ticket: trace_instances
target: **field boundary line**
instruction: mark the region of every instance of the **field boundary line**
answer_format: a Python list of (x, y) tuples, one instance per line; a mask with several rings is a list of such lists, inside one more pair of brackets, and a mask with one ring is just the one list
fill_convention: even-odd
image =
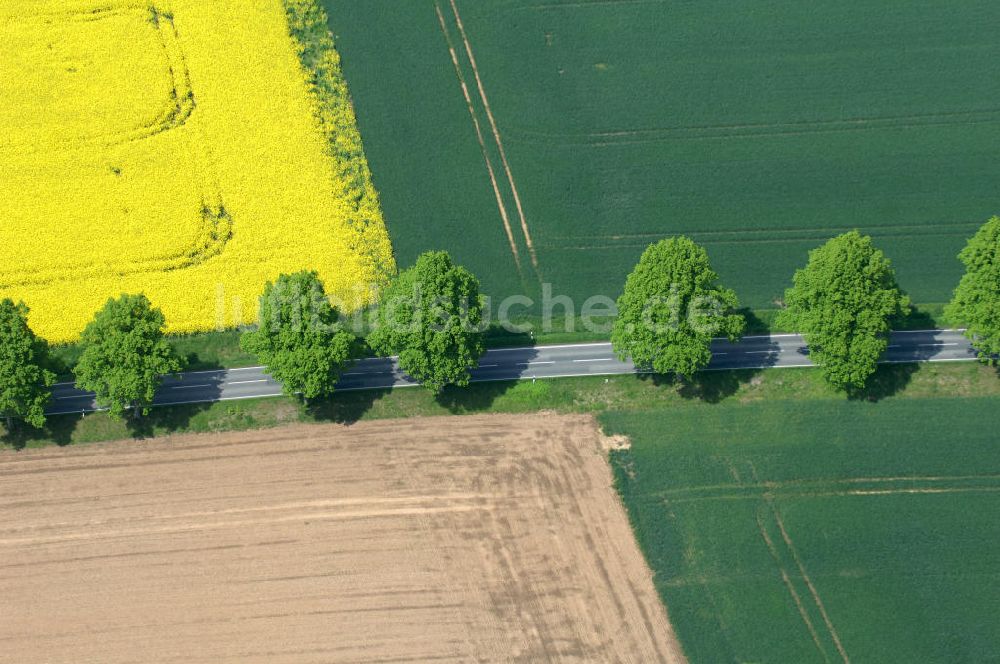
[(446, 23), (440, 6), (436, 1), (435, 8), (446, 43), (471, 117), (494, 192), (506, 235), (519, 273), (521, 272), (521, 264), (519, 252), (510, 222), (509, 216), (500, 191), (497, 177), (489, 157), (484, 136), (478, 119), (476, 115), (471, 96), (459, 63), (456, 50), (447, 29)]
[(499, 130), (484, 88), (476, 61), (455, 0), (449, 0), (464, 47), (468, 56), (477, 86), (499, 153), (513, 196), (520, 221), (521, 227), (534, 269), (541, 282), (541, 277), (538, 260), (531, 234), (529, 230), (518, 190), (516, 186)]

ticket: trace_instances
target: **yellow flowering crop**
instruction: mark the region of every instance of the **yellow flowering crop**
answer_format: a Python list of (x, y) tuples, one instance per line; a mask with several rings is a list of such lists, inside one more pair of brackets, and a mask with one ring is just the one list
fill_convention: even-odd
[[(38, 334), (54, 342), (72, 341), (109, 296), (142, 292), (164, 311), (171, 332), (191, 332), (252, 321), (264, 282), (283, 272), (317, 269), (330, 292), (351, 308), (368, 303), (396, 267), (331, 41), (324, 42), (325, 79), (303, 69), (298, 56), (307, 48), (295, 39), (282, 0), (7, 0), (0, 9), (0, 296), (25, 301), (31, 308), (31, 323)], [(294, 25), (302, 0), (286, 0)]]

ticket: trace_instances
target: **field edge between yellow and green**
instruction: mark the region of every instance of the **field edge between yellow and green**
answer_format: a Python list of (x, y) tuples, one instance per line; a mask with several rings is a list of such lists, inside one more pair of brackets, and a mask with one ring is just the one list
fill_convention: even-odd
[(384, 222), (380, 201), (365, 152), (349, 90), (341, 68), (341, 59), (328, 26), (328, 18), (320, 0), (281, 0), (287, 16), (290, 37), (295, 45), (313, 104), (318, 129), (327, 139), (330, 164), (339, 181), (346, 184), (344, 193), (354, 204), (355, 212), (348, 221), (355, 234), (354, 248), (368, 259), (372, 270), (369, 284), (375, 291), (387, 285), (397, 271), (390, 238)]
[[(8, 226), (7, 240), (21, 237), (31, 255), (50, 254), (47, 270), (33, 264), (27, 282), (0, 269), (0, 296), (24, 301), (31, 309), (30, 322), (38, 334), (55, 344), (73, 342), (105, 301), (122, 293), (143, 293), (166, 314), (168, 334), (184, 334), (232, 329), (256, 321), (257, 300), (266, 281), (297, 270), (318, 270), (332, 298), (347, 312), (371, 304), (396, 271), (393, 252), (331, 36), (318, 4), (304, 0), (267, 0), (249, 5), (230, 1), (202, 4), (187, 0), (159, 0), (151, 6), (132, 0), (116, 0), (97, 13), (87, 11), (93, 0), (74, 0), (72, 11), (49, 0), (4, 11), (8, 31), (35, 31), (14, 44), (14, 53), (23, 55), (0, 82), (40, 91), (31, 63), (39, 50), (30, 45), (50, 37), (56, 52), (49, 64), (65, 62), (67, 80), (78, 74), (88, 85), (59, 88), (81, 104), (116, 71), (101, 26), (127, 13), (129, 30), (171, 34), (162, 46), (169, 59), (145, 59), (185, 80), (164, 98), (177, 100), (166, 120), (153, 116), (156, 109), (108, 106), (121, 116), (96, 108), (70, 127), (71, 139), (40, 151), (27, 147), (10, 157), (27, 167), (5, 171), (3, 180), (25, 200), (9, 203), (20, 210), (39, 210), (33, 221), (23, 214)], [(114, 129), (125, 123), (159, 122), (164, 127), (127, 137), (79, 136), (80, 130), (100, 129), (111, 120)], [(22, 110), (0, 125), (0, 145), (18, 138), (26, 114)], [(150, 75), (114, 82), (137, 93), (149, 86)], [(180, 248), (162, 246), (158, 239), (173, 237)], [(68, 33), (59, 21), (86, 26)], [(41, 11), (53, 22), (28, 21)], [(88, 65), (91, 54), (101, 55), (96, 65)], [(78, 178), (63, 165), (76, 164)], [(151, 251), (158, 261), (141, 263)], [(107, 219), (95, 226), (84, 219)], [(182, 229), (178, 218), (192, 218)], [(108, 214), (86, 214), (91, 208)]]

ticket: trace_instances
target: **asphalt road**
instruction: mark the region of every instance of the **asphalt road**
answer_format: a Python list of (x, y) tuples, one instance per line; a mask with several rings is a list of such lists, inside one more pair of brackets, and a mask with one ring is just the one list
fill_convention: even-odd
[[(489, 350), (484, 356), (478, 368), (472, 372), (472, 380), (477, 382), (583, 376), (619, 375), (638, 372), (633, 364), (616, 359), (609, 343), (557, 345)], [(264, 372), (262, 366), (238, 369), (192, 372), (166, 377), (154, 401), (155, 405), (171, 405), (257, 398), (281, 395), (281, 386)], [(798, 334), (745, 337), (738, 344), (719, 339), (712, 344), (713, 358), (707, 370), (723, 370), (811, 366), (805, 343)], [(976, 353), (959, 331), (949, 330), (892, 332), (889, 348), (882, 361), (888, 363), (969, 361), (976, 359)], [(413, 386), (417, 383), (401, 372), (392, 358), (373, 358), (359, 361), (342, 378), (337, 390), (358, 390)], [(50, 414), (80, 413), (96, 410), (93, 394), (77, 390), (71, 382), (54, 386)]]

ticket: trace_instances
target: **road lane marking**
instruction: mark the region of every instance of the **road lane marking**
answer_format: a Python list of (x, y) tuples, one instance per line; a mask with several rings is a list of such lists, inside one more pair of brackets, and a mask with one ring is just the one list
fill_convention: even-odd
[(592, 359), (576, 359), (572, 362), (599, 362), (612, 361), (616, 361), (617, 358), (596, 358)]
[(209, 388), (215, 386), (212, 384), (199, 384), (195, 385), (174, 385), (166, 386), (162, 389), (170, 389), (175, 390), (186, 389)]
[(235, 381), (225, 383), (224, 385), (235, 385), (248, 384), (267, 383), (269, 379), (259, 379), (255, 380)]

